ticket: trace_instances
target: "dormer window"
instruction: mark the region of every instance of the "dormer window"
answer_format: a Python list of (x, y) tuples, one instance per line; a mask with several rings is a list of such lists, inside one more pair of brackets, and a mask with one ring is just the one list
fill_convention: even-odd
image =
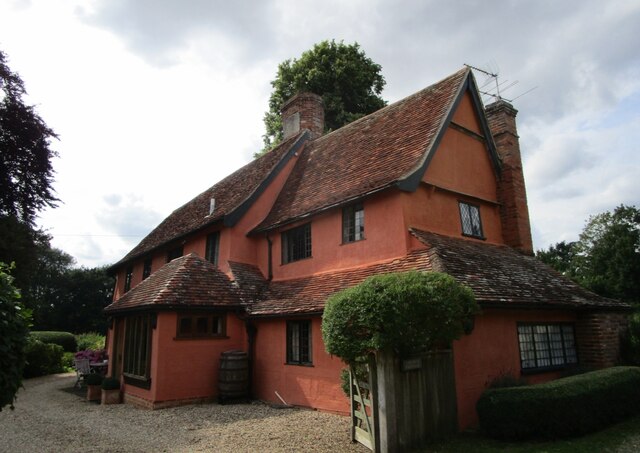
[(481, 239), (484, 239), (480, 214), (480, 210), (479, 206), (460, 201), (459, 204), (460, 215), (463, 235)]
[(348, 243), (358, 241), (364, 239), (364, 211), (362, 203), (351, 205), (343, 208), (342, 225), (342, 243)]

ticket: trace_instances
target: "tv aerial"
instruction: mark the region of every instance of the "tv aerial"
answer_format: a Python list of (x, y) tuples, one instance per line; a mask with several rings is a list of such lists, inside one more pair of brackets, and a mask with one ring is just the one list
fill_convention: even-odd
[(492, 72), (475, 66), (470, 65), (465, 63), (464, 65), (469, 68), (485, 75), (485, 81), (479, 86), (478, 90), (484, 97), (482, 101), (486, 103), (491, 97), (494, 101), (504, 100), (510, 103), (519, 98), (529, 93), (538, 88), (537, 86), (530, 89), (510, 99), (503, 96), (503, 93), (517, 85), (520, 81), (499, 80), (499, 74), (497, 70)]

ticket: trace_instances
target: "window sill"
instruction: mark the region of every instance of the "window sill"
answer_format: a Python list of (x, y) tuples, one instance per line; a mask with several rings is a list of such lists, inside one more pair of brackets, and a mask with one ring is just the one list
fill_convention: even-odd
[(363, 239), (353, 240), (355, 241), (343, 242), (339, 245), (342, 246), (343, 246), (352, 244), (365, 241), (367, 239), (365, 238), (361, 238)]
[(146, 378), (129, 375), (123, 373), (124, 379), (125, 384), (144, 389), (149, 390), (151, 387), (151, 378)]
[(537, 368), (533, 368), (521, 369), (521, 375), (529, 375), (542, 374), (550, 372), (554, 372), (566, 370), (578, 365), (577, 363), (575, 364), (568, 364), (553, 366)]
[(313, 256), (308, 256), (310, 257), (307, 257), (291, 261), (285, 263), (281, 263), (281, 266), (289, 265), (290, 264), (297, 263), (302, 261), (309, 260), (313, 258)]
[(173, 338), (174, 341), (197, 340), (218, 340), (229, 339), (230, 337), (226, 335), (209, 335), (207, 336), (177, 336)]
[(461, 234), (462, 236), (474, 239), (485, 241), (487, 240), (487, 238), (483, 236), (478, 236), (470, 234), (462, 233)]
[(297, 366), (306, 367), (314, 367), (313, 363), (303, 363), (289, 362), (285, 362), (284, 366), (285, 365)]

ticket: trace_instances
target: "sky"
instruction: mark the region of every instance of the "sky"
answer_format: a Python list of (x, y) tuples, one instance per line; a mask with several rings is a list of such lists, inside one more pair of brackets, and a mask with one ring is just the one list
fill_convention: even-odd
[[(0, 48), (8, 55), (10, 68), (21, 75), (29, 94), (27, 100), (60, 137), (51, 146), (59, 155), (53, 162), (59, 207), (42, 212), (37, 223), (52, 236), (52, 245), (74, 256), (78, 265), (92, 267), (117, 262), (173, 210), (248, 162), (262, 146), (263, 118), (279, 62), (297, 57), (323, 39), (358, 43), (369, 58), (381, 65), (387, 83), (381, 97), (390, 102), (402, 99), (469, 64), (499, 74), (503, 97), (511, 100), (518, 111), (518, 124), (535, 249), (542, 249), (561, 241), (576, 241), (589, 216), (624, 204), (640, 206), (640, 2), (636, 0), (546, 0), (534, 1), (502, 0), (419, 1), (351, 0), (270, 0), (260, 1), (180, 0), (3, 0), (0, 4)], [(486, 83), (483, 74), (477, 73), (479, 85)]]

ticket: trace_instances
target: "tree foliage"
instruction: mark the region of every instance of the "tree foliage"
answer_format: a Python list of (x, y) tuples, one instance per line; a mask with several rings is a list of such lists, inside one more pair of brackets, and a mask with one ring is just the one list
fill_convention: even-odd
[(634, 206), (620, 205), (611, 212), (600, 213), (589, 218), (577, 242), (569, 243), (561, 242), (544, 251), (538, 251), (537, 256), (543, 261), (587, 288), (601, 295), (639, 303), (640, 299), (640, 210)]
[(50, 141), (57, 136), (47, 125), (32, 106), (25, 104), (23, 97), (26, 93), (24, 84), (19, 75), (11, 71), (7, 63), (6, 55), (0, 50), (0, 86), (2, 93), (0, 104), (0, 216), (12, 216), (32, 226), (36, 213), (46, 207), (54, 207), (57, 200), (52, 189), (53, 177), (53, 168), (50, 160), (57, 154), (50, 147)]
[(470, 321), (479, 309), (471, 290), (455, 281), (451, 276), (439, 273), (410, 271), (403, 273), (389, 274), (370, 277), (358, 286), (347, 289), (331, 297), (327, 302), (323, 316), (322, 333), (327, 352), (338, 357), (351, 364), (371, 352), (390, 349), (401, 355), (427, 350), (440, 346), (449, 346), (452, 341), (462, 336)]
[(322, 96), (325, 110), (325, 129), (334, 130), (359, 118), (385, 106), (386, 102), (379, 96), (386, 82), (381, 73), (381, 67), (366, 56), (357, 43), (349, 45), (332, 40), (319, 42), (312, 49), (305, 51), (299, 59), (287, 59), (279, 65), (276, 77), (271, 83), (273, 89), (269, 101), (269, 111), (265, 113), (264, 122), (267, 131), (263, 137), (265, 146), (263, 152), (271, 149), (282, 140), (283, 128), (280, 115), (280, 111), (285, 101), (300, 91), (308, 91)]
[(16, 394), (21, 385), (26, 356), (25, 350), (28, 338), (29, 314), (19, 303), (20, 294), (13, 284), (13, 278), (7, 273), (8, 267), (0, 262), (0, 410), (8, 404), (12, 409)]

